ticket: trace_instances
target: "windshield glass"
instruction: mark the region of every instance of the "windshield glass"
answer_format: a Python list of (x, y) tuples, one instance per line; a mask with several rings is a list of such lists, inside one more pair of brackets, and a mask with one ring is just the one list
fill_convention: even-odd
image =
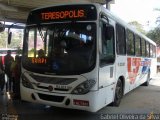
[(27, 27), (25, 31), (24, 48), (24, 52), (22, 60), (23, 65), (27, 70), (32, 71), (39, 73), (44, 73), (65, 74), (81, 74), (85, 72), (88, 72), (94, 68), (95, 64), (95, 54), (96, 28), (96, 24), (94, 23), (88, 22), (86, 23), (57, 23), (55, 24)]

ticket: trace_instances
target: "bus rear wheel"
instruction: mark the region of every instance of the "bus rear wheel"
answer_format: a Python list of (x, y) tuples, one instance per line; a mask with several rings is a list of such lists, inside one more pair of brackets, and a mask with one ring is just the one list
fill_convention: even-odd
[(150, 78), (150, 72), (148, 72), (147, 79), (147, 81), (142, 85), (146, 86), (149, 86)]
[(123, 96), (123, 88), (122, 81), (119, 79), (116, 86), (115, 95), (114, 100), (112, 104), (112, 106), (117, 106), (117, 108), (120, 104), (121, 100)]

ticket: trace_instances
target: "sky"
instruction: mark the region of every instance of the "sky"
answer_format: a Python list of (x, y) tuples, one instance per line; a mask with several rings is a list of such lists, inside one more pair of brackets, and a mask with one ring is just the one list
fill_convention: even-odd
[(156, 19), (159, 15), (160, 17), (160, 11), (156, 11), (155, 8), (156, 8), (160, 9), (160, 0), (115, 0), (115, 3), (110, 5), (110, 10), (114, 13), (119, 17), (128, 23), (129, 22), (133, 21), (137, 21), (145, 27), (143, 28), (147, 30), (150, 29), (154, 29), (152, 28), (156, 27), (156, 23), (155, 25)]

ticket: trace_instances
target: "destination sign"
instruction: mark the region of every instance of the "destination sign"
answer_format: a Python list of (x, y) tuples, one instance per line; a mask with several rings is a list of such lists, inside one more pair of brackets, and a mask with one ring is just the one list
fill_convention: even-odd
[(85, 11), (83, 10), (73, 10), (67, 11), (66, 9), (66, 11), (52, 12), (47, 12), (41, 13), (41, 19), (44, 20), (50, 20), (61, 19), (72, 18), (70, 19), (75, 18), (80, 18), (85, 17)]
[(47, 63), (47, 59), (45, 58), (32, 58), (32, 64), (46, 64)]
[(97, 11), (95, 6), (93, 5), (65, 5), (61, 6), (56, 6), (44, 8), (34, 10), (31, 12), (30, 13), (27, 20), (27, 24), (38, 24), (43, 23), (54, 22), (71, 21), (85, 21), (96, 20), (97, 18)]

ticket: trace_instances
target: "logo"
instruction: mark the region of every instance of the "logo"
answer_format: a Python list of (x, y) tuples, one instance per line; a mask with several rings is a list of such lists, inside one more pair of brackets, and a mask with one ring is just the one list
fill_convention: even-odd
[(127, 58), (128, 70), (128, 74), (130, 82), (130, 84), (134, 84), (135, 81), (139, 71), (141, 64), (141, 58)]
[(57, 62), (54, 62), (52, 67), (53, 67), (54, 70), (58, 70), (59, 68), (59, 66)]
[(52, 86), (48, 86), (48, 89), (50, 92), (53, 91), (53, 87)]
[(143, 65), (142, 70), (142, 72), (143, 74), (148, 73), (151, 63), (151, 60), (149, 59), (144, 59), (144, 61), (142, 61), (142, 67)]
[(130, 84), (134, 84), (135, 81), (137, 76), (138, 76), (138, 73), (142, 75), (143, 74), (148, 73), (149, 69), (150, 69), (151, 61), (150, 59), (146, 59), (136, 58), (127, 58), (128, 74), (130, 82)]

